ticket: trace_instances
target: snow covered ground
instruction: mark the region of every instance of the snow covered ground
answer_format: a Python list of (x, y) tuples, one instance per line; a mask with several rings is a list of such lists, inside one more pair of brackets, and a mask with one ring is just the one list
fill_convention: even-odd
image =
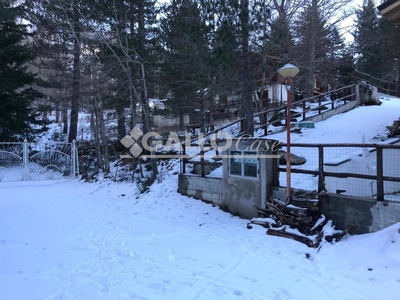
[(89, 184), (75, 180), (54, 182), (7, 182), (1, 184), (0, 213), (0, 300), (69, 299), (219, 299), (400, 299), (400, 223), (377, 233), (350, 237), (334, 245), (324, 242), (320, 250), (309, 248), (298, 242), (277, 237), (267, 236), (264, 228), (255, 225), (252, 230), (245, 227), (248, 221), (230, 215), (213, 206), (191, 198), (184, 197), (176, 192), (176, 175), (168, 173), (161, 182), (154, 184), (148, 194), (138, 195), (135, 185), (123, 183), (100, 182)]
[[(357, 107), (349, 112), (336, 115), (322, 122), (315, 123), (315, 128), (311, 129), (305, 128), (301, 128), (302, 134), (291, 134), (291, 143), (311, 143), (315, 144), (322, 143), (376, 143), (386, 139), (389, 131), (386, 127), (392, 125), (394, 120), (400, 119), (400, 99), (395, 97), (388, 96), (381, 94), (380, 99), (382, 103), (380, 106), (363, 106)], [(270, 138), (286, 142), (286, 131), (284, 132), (269, 135)]]
[[(19, 182), (0, 182), (0, 300), (110, 299), (187, 300), (237, 299), (250, 300), (308, 299), (400, 300), (400, 222), (377, 233), (348, 237), (333, 245), (323, 241), (321, 249), (311, 249), (296, 241), (266, 235), (266, 230), (259, 225), (247, 230), (248, 221), (231, 215), (214, 206), (176, 193), (179, 167), (176, 163), (173, 170), (162, 170), (161, 180), (153, 184), (147, 193), (140, 194), (135, 184), (112, 182), (104, 179), (94, 183), (85, 183), (78, 180), (58, 180)], [(310, 142), (360, 142), (363, 134), (367, 142), (398, 118), (400, 99), (390, 98), (379, 107), (363, 107), (352, 111), (367, 110), (370, 114), (369, 120), (345, 122), (345, 114), (317, 124), (315, 129), (304, 130), (303, 138)], [(367, 125), (371, 128), (369, 136), (358, 129)]]

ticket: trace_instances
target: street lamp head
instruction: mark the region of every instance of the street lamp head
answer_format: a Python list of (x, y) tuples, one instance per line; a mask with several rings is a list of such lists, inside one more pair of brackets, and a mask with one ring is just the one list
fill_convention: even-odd
[(292, 78), (299, 72), (299, 68), (289, 63), (288, 63), (278, 70), (278, 72), (282, 77), (286, 79), (287, 78)]

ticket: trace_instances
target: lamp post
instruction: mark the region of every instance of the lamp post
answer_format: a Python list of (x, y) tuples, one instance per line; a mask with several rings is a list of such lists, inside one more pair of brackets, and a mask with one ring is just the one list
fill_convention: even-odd
[(278, 70), (278, 72), (285, 80), (286, 87), (287, 91), (287, 110), (286, 114), (287, 118), (286, 120), (287, 140), (286, 166), (286, 204), (289, 204), (291, 200), (291, 166), (290, 149), (290, 145), (291, 113), (290, 109), (291, 107), (291, 90), (292, 80), (295, 75), (299, 72), (299, 68), (293, 65), (288, 63)]

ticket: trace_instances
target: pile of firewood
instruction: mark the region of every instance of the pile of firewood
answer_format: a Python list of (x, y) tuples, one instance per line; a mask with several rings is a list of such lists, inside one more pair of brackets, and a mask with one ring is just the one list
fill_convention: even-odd
[[(319, 201), (317, 197), (306, 197), (297, 197), (292, 199), (289, 205), (278, 199), (270, 198), (265, 204), (265, 208), (256, 207), (258, 212), (259, 218), (254, 218), (248, 225), (248, 229), (252, 228), (251, 224), (260, 225), (268, 229), (266, 233), (269, 235), (278, 236), (292, 239), (305, 244), (310, 247), (317, 248), (319, 247), (326, 231), (323, 227), (328, 226), (332, 226), (328, 219), (319, 212)], [(338, 242), (344, 237), (353, 226), (343, 230), (338, 230), (331, 228), (328, 235), (325, 235), (325, 240), (329, 242)]]

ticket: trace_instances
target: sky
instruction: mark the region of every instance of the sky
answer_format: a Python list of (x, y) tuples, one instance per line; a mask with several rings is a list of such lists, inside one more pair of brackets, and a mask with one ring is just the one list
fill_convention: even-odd
[[(327, 299), (400, 300), (400, 222), (376, 233), (346, 237), (334, 245), (324, 241), (318, 250), (292, 240), (266, 235), (266, 229), (255, 224), (251, 230), (247, 228), (248, 220), (237, 218), (214, 206), (177, 193), (178, 162), (172, 160), (161, 168), (159, 180), (152, 185), (147, 193), (140, 194), (135, 183), (117, 183), (102, 177), (95, 183), (86, 183), (77, 179), (66, 180), (53, 175), (45, 180), (31, 181), (9, 180), (6, 173), (0, 183), (0, 290), (0, 300), (108, 299), (173, 300), (281, 300), (285, 299), (308, 300)], [(303, 137), (308, 142), (344, 141), (360, 142), (363, 135), (368, 140), (387, 134), (386, 126), (399, 116), (400, 98), (382, 97), (382, 106), (360, 107), (346, 113), (315, 124), (316, 128), (307, 130)], [(331, 233), (332, 227), (329, 223), (324, 230)], [(352, 123), (345, 122), (345, 116), (353, 119)]]

